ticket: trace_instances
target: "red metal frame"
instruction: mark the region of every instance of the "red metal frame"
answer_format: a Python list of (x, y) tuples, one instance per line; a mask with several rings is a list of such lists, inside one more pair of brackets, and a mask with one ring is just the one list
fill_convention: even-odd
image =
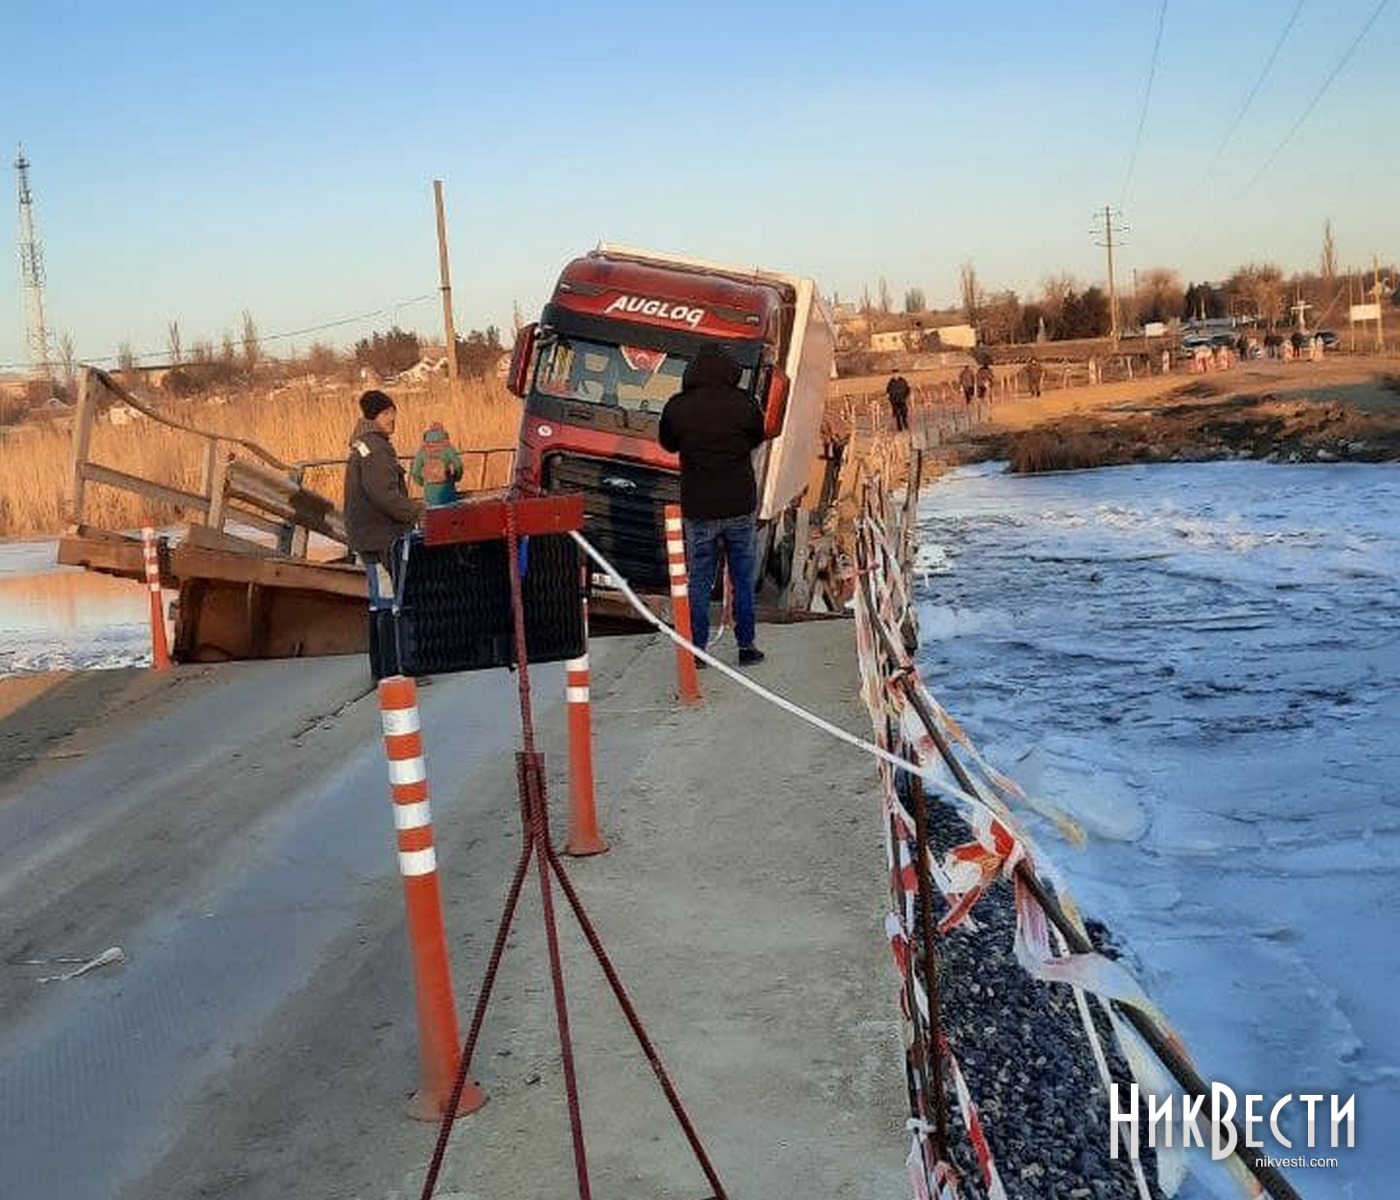
[(426, 508), (423, 520), (424, 544), (429, 546), (499, 539), (505, 537), (512, 522), (518, 536), (567, 532), (582, 529), (584, 521), (583, 498), (577, 494), (516, 499), (463, 500), (453, 504)]
[(517, 756), (517, 775), (524, 839), (461, 1058), (453, 1091), (443, 1117), (420, 1200), (432, 1200), (460, 1097), (466, 1082), (526, 874), (533, 858), (537, 865), (579, 1198), (591, 1200), (591, 1195), (551, 882), (557, 880), (712, 1190), (709, 1200), (727, 1200), (727, 1195), (674, 1086), (564, 868), (550, 837), (543, 756), (535, 750), (518, 539), (528, 532), (562, 532), (582, 524), (582, 503), (579, 497), (560, 496), (535, 499), (497, 500), (445, 507), (438, 521), (438, 542), (478, 540), (505, 535), (511, 592), (522, 744)]

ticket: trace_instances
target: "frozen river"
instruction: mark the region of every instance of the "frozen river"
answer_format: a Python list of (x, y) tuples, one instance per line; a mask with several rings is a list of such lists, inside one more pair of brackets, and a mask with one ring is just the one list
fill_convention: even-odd
[[(1400, 872), (1400, 688), (1400, 472), (1388, 466), (1285, 466), (1231, 462), (1017, 477), (990, 466), (953, 471), (924, 495), (921, 510), (921, 660), (927, 682), (993, 761), (1028, 788), (1076, 814), (1090, 835), (1082, 851), (1031, 822), (1085, 909), (1116, 932), (1147, 991), (1178, 1028), (1201, 1069), (1240, 1094), (1356, 1093), (1356, 1147), (1331, 1150), (1324, 1115), (1314, 1155), (1336, 1155), (1339, 1167), (1285, 1172), (1309, 1199), (1388, 1195), (1400, 1164), (1400, 1030), (1394, 1011), (1400, 979)], [(1206, 1169), (1182, 1194), (1238, 1195), (1218, 1171)], [(1262, 1154), (1290, 1154), (1266, 1139)]]
[(56, 565), (56, 542), (49, 540), (0, 542), (0, 676), (61, 669), (117, 667), (149, 663), (151, 638), (147, 593), (140, 583)]

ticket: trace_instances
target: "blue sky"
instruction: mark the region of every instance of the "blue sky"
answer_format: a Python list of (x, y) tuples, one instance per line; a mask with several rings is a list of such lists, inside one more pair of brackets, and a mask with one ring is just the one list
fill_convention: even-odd
[[(50, 333), (71, 335), (79, 358), (100, 360), (128, 341), (136, 352), (164, 356), (169, 322), (179, 321), (184, 346), (238, 332), (246, 309), (277, 355), (319, 339), (341, 344), (390, 325), (440, 331), (432, 179), (444, 180), (457, 328), (508, 327), (514, 302), (537, 312), (564, 261), (602, 239), (814, 275), (827, 293), (854, 299), (885, 276), (897, 301), (916, 285), (935, 303), (955, 302), (960, 264), (971, 260), (985, 285), (1033, 291), (1047, 275), (1067, 270), (1086, 284), (1106, 279), (1093, 218), (1106, 204), (1121, 212), (1120, 287), (1136, 268), (1170, 264), (1187, 279), (1219, 277), (1248, 260), (1315, 269), (1329, 217), (1343, 266), (1397, 257), (1391, 122), (1400, 4), (1363, 0), (1167, 1), (841, 4), (619, 3), (501, 5), (244, 3), (238, 6), (10, 0), (0, 24), (7, 51), (0, 92), (8, 239), (19, 243), (13, 155), (24, 144), (46, 269)], [(22, 283), (15, 249), (0, 297), (0, 365), (26, 357)]]

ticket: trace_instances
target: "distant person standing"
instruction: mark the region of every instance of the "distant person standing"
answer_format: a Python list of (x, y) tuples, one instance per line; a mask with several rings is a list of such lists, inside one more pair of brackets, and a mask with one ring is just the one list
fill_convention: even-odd
[(391, 439), (396, 427), (397, 409), (391, 397), (379, 390), (368, 390), (359, 398), (361, 416), (351, 436), (344, 485), (344, 513), (349, 548), (365, 566), (386, 563), (394, 539), (414, 528), (422, 507), (408, 496), (404, 470), (398, 461)]
[(976, 386), (976, 376), (971, 364), (964, 364), (957, 379), (967, 405), (972, 404)]
[(995, 372), (989, 363), (984, 362), (979, 368), (975, 375), (976, 385), (976, 393), (979, 399), (988, 400), (992, 398), (995, 382)]
[(421, 443), (410, 468), (410, 477), (423, 488), (425, 503), (429, 506), (439, 506), (453, 503), (461, 498), (456, 486), (464, 474), (464, 464), (460, 453), (452, 444), (445, 428), (441, 422), (434, 422), (424, 432)]
[(755, 519), (758, 497), (751, 454), (765, 439), (762, 413), (754, 399), (737, 386), (742, 369), (719, 345), (705, 343), (684, 372), (682, 389), (668, 400), (662, 412), (658, 433), (661, 447), (679, 455), (681, 502), (689, 585), (692, 642), (703, 650), (708, 644), (710, 603), (721, 555), (725, 558), (733, 588), (734, 617), (739, 666), (755, 665), (766, 657), (755, 645), (755, 612), (756, 568)]
[(902, 375), (896, 374), (888, 382), (885, 389), (897, 431), (906, 431), (908, 426), (910, 386)]
[(1038, 358), (1033, 356), (1026, 365), (1026, 376), (1030, 395), (1037, 398), (1041, 396), (1041, 391), (1044, 369)]

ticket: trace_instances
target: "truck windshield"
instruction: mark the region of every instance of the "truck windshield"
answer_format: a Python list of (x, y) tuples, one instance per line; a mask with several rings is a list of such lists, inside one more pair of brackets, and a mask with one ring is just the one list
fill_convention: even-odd
[[(679, 391), (690, 358), (660, 349), (605, 344), (559, 335), (540, 350), (534, 385), (543, 395), (658, 414), (672, 395)], [(753, 372), (745, 366), (738, 386), (750, 391)]]

